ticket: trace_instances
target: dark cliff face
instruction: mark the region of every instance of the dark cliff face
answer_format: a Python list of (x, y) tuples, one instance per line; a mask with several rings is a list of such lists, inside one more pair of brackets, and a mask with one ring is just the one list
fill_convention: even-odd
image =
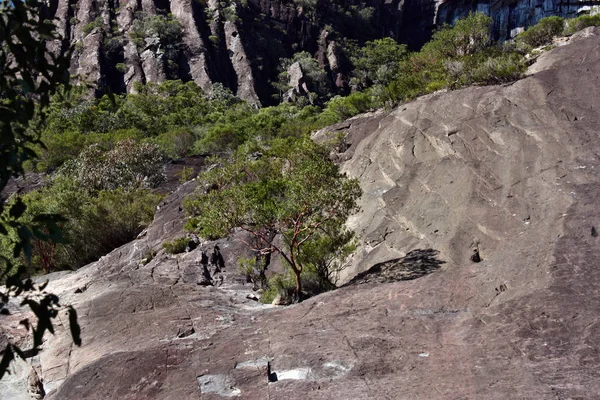
[(53, 0), (48, 8), (49, 14), (57, 19), (59, 31), (65, 39), (62, 44), (52, 44), (53, 51), (63, 51), (71, 44), (75, 49), (71, 71), (79, 80), (95, 84), (97, 93), (134, 91), (134, 82), (161, 82), (168, 79), (193, 80), (208, 92), (217, 81), (229, 88), (241, 98), (255, 104), (268, 104), (274, 91), (270, 83), (277, 77), (280, 58), (288, 58), (298, 51), (307, 51), (317, 58), (324, 69), (329, 72), (332, 81), (342, 92), (349, 64), (341, 53), (341, 39), (352, 39), (360, 43), (387, 35), (399, 39), (402, 26), (402, 3), (398, 0), (339, 0), (335, 1), (251, 0), (238, 1), (194, 0)]

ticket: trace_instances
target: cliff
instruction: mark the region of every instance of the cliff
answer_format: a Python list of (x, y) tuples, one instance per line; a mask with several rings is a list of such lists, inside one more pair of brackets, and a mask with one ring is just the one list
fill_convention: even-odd
[(270, 102), (273, 89), (269, 83), (277, 77), (280, 58), (288, 58), (298, 51), (307, 51), (316, 56), (341, 91), (344, 87), (339, 75), (347, 72), (347, 61), (339, 58), (340, 40), (353, 39), (359, 42), (384, 36), (399, 37), (402, 24), (402, 3), (398, 0), (349, 0), (305, 2), (288, 0), (207, 1), (187, 0), (126, 1), (110, 0), (56, 0), (51, 2), (47, 10), (48, 16), (57, 18), (59, 31), (64, 39), (62, 44), (52, 43), (53, 51), (63, 51), (72, 44), (75, 49), (71, 72), (81, 80), (95, 85), (97, 94), (108, 92), (131, 92), (135, 82), (159, 82), (169, 79), (194, 80), (207, 92), (217, 82), (229, 88), (241, 98), (255, 104)]

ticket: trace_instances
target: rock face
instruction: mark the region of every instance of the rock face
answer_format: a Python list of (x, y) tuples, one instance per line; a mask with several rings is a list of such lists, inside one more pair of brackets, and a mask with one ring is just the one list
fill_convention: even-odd
[[(223, 284), (197, 285), (203, 271), (197, 267), (203, 250), (210, 255), (216, 243), (201, 243), (197, 249), (178, 256), (166, 256), (159, 244), (180, 234), (184, 219), (178, 204), (195, 184), (184, 184), (165, 201), (146, 235), (82, 269), (50, 281), (49, 289), (77, 308), (82, 329), (83, 347), (73, 347), (65, 330), (59, 325), (55, 337), (48, 337), (39, 359), (39, 374), (49, 400), (126, 398), (147, 399), (446, 399), (451, 398), (480, 399), (596, 399), (600, 397), (599, 249), (600, 203), (598, 137), (600, 122), (600, 36), (589, 36), (546, 53), (532, 76), (510, 85), (473, 88), (423, 97), (389, 112), (355, 118), (327, 130), (346, 133), (345, 151), (337, 155), (348, 173), (359, 178), (365, 192), (361, 212), (349, 221), (358, 233), (360, 246), (346, 274), (345, 287), (286, 308), (258, 305), (236, 275), (236, 259), (245, 249), (238, 240), (216, 242), (224, 259)], [(151, 248), (159, 251), (145, 266), (139, 262)], [(17, 315), (2, 328), (19, 332)], [(480, 252), (480, 262), (471, 261), (474, 248)]]
[[(48, 44), (54, 52), (63, 51), (71, 45), (75, 48), (71, 73), (83, 82), (95, 84), (97, 95), (107, 92), (134, 92), (134, 82), (159, 82), (169, 79), (193, 80), (207, 92), (218, 82), (229, 88), (241, 98), (257, 105), (270, 102), (274, 90), (269, 83), (277, 78), (279, 58), (288, 58), (298, 51), (307, 51), (314, 55), (322, 53), (321, 63), (330, 73), (332, 81), (345, 91), (343, 75), (348, 72), (348, 63), (336, 47), (341, 38), (355, 39), (360, 42), (384, 36), (400, 37), (402, 3), (398, 0), (347, 0), (332, 2), (321, 0), (303, 3), (292, 0), (203, 1), (181, 0), (116, 2), (100, 0), (85, 0), (75, 3), (65, 0), (56, 0), (47, 9), (49, 18), (55, 17), (64, 42)], [(175, 26), (157, 22), (156, 16), (169, 19), (179, 25), (180, 34), (170, 37)], [(151, 21), (140, 31), (139, 21)]]

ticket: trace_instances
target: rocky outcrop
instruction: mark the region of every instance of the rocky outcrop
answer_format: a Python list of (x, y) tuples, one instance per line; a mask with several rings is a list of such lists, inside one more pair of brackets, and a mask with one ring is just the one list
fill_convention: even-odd
[[(73, 347), (66, 329), (58, 324), (55, 336), (48, 336), (38, 361), (47, 399), (218, 399), (231, 396), (246, 399), (424, 399), (473, 398), (595, 399), (600, 397), (600, 348), (599, 243), (600, 205), (598, 139), (600, 96), (600, 36), (589, 36), (545, 54), (530, 77), (507, 86), (479, 87), (425, 96), (394, 110), (352, 119), (320, 133), (346, 133), (338, 158), (346, 172), (359, 178), (364, 191), (361, 212), (349, 220), (361, 243), (344, 279), (349, 282), (343, 288), (286, 308), (259, 305), (235, 272), (237, 258), (247, 250), (244, 244), (235, 240), (217, 242), (225, 264), (218, 275), (206, 264), (212, 285), (202, 286), (202, 252), (212, 254), (215, 243), (205, 243), (183, 255), (171, 256), (162, 253), (161, 242), (180, 235), (185, 218), (178, 204), (195, 185), (187, 183), (166, 199), (145, 235), (81, 270), (51, 279), (48, 289), (60, 295), (62, 304), (73, 303), (80, 316), (82, 347)], [(2, 329), (18, 335), (21, 315), (15, 314), (3, 320)], [(18, 399), (17, 388), (27, 389), (23, 379), (0, 390)], [(471, 260), (475, 248), (480, 253), (479, 263)], [(20, 365), (20, 376), (28, 377), (29, 370)], [(149, 249), (158, 253), (148, 262)]]

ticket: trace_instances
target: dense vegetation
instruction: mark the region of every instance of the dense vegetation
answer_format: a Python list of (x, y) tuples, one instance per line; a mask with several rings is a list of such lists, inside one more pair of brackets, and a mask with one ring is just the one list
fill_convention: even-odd
[[(443, 26), (419, 52), (409, 52), (406, 47), (388, 38), (368, 42), (350, 57), (353, 67), (351, 83), (354, 90), (349, 96), (331, 98), (325, 73), (309, 53), (301, 52), (291, 59), (281, 61), (285, 67), (297, 62), (305, 73), (310, 90), (304, 96), (276, 106), (258, 109), (238, 99), (217, 83), (211, 93), (205, 93), (193, 82), (170, 81), (160, 84), (137, 85), (135, 94), (90, 99), (84, 87), (60, 91), (51, 99), (46, 118), (41, 123), (41, 142), (33, 147), (40, 157), (25, 159), (27, 169), (53, 173), (46, 188), (14, 200), (12, 204), (28, 204), (28, 210), (20, 215), (22, 221), (34, 222), (38, 215), (60, 214), (67, 219), (60, 223), (67, 243), (33, 241), (30, 273), (66, 268), (76, 268), (101, 256), (113, 248), (130, 240), (151, 220), (154, 207), (161, 197), (151, 191), (162, 181), (162, 160), (196, 154), (211, 155), (224, 158), (252, 149), (268, 152), (272, 143), (282, 140), (301, 141), (311, 132), (360, 113), (384, 107), (390, 107), (424, 94), (476, 84), (497, 84), (516, 80), (524, 74), (532, 48), (549, 44), (555, 35), (571, 33), (586, 26), (600, 25), (600, 17), (585, 16), (566, 21), (555, 17), (544, 19), (511, 42), (495, 43), (490, 36), (491, 18), (477, 12), (451, 26)], [(132, 35), (141, 48), (145, 36), (157, 36), (163, 45), (171, 45), (175, 57), (182, 28), (169, 16), (139, 18)], [(327, 253), (341, 255), (352, 238), (316, 237), (303, 256), (318, 240)], [(334, 266), (331, 259), (307, 262), (319, 276), (329, 276), (324, 265)], [(282, 95), (288, 88), (287, 68), (283, 68), (277, 86)], [(7, 245), (3, 244), (3, 255), (14, 262)], [(2, 240), (18, 237), (14, 230)], [(288, 278), (278, 277), (276, 285), (280, 284)]]

